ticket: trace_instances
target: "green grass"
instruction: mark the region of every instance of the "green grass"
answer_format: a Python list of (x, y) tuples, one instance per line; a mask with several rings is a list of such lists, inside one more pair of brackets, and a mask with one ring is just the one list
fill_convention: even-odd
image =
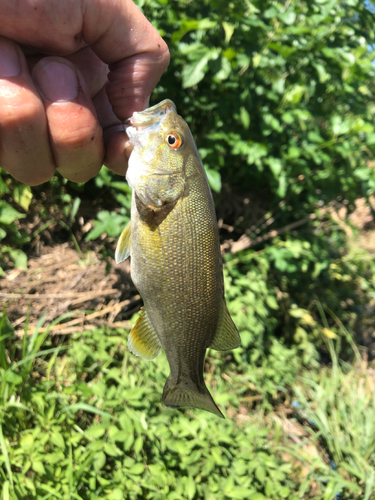
[[(164, 355), (148, 363), (130, 354), (126, 349), (127, 332), (99, 329), (60, 339), (36, 332), (28, 338), (16, 339), (4, 315), (1, 323), (0, 342), (0, 500), (19, 499), (171, 499), (238, 499), (261, 500), (301, 499), (334, 500), (338, 491), (343, 499), (371, 499), (374, 494), (374, 403), (368, 370), (363, 369), (354, 375), (341, 369), (338, 364), (315, 375), (315, 382), (311, 381), (312, 373), (300, 378), (294, 396), (289, 390), (274, 387), (272, 401), (281, 400), (287, 393), (300, 401), (301, 410), (292, 420), (302, 419), (311, 436), (297, 445), (273, 417), (277, 412), (270, 407), (269, 392), (262, 391), (260, 385), (264, 378), (260, 370), (249, 365), (237, 375), (234, 360), (224, 361), (225, 355), (211, 354), (206, 379), (217, 401), (229, 418), (223, 421), (208, 413), (192, 410), (180, 411), (168, 409), (161, 404), (161, 392), (169, 370)], [(302, 451), (302, 445), (319, 440), (319, 456), (309, 458)], [(335, 472), (327, 462), (328, 455), (338, 466)], [(312, 418), (316, 423), (315, 428), (307, 423)], [(303, 466), (308, 473), (301, 473)]]
[(341, 492), (341, 500), (369, 500), (375, 498), (375, 374), (364, 362), (358, 361), (356, 367), (345, 364), (342, 368), (334, 357), (333, 367), (323, 369), (316, 380), (312, 380), (306, 377), (302, 377), (299, 385), (295, 390), (300, 405), (299, 410), (301, 416), (306, 422), (310, 422), (312, 432), (316, 435), (319, 441), (337, 470), (336, 476), (331, 479), (328, 486), (332, 491)]

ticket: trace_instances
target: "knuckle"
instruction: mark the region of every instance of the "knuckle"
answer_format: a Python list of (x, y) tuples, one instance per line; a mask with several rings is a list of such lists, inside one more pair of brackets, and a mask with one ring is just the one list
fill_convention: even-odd
[(170, 61), (170, 52), (168, 46), (164, 40), (162, 38), (160, 45), (159, 50), (157, 54), (159, 61), (160, 66), (165, 70), (168, 66)]

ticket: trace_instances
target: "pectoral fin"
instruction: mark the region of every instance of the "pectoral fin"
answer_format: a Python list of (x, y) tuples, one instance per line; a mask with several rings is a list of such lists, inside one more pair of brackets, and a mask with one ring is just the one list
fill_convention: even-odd
[(117, 264), (122, 262), (128, 258), (130, 254), (131, 236), (131, 222), (130, 220), (121, 234), (117, 246), (115, 254), (115, 259)]
[(238, 332), (236, 327), (233, 322), (229, 314), (228, 310), (224, 301), (223, 300), (222, 310), (220, 316), (216, 333), (213, 341), (209, 347), (215, 350), (221, 351), (230, 350), (234, 349), (240, 346), (241, 340)]
[(161, 345), (158, 336), (149, 320), (146, 312), (143, 307), (141, 310), (141, 315), (138, 319), (135, 325), (131, 331), (128, 340), (128, 349), (134, 354), (147, 360), (152, 360), (158, 355), (161, 349)]

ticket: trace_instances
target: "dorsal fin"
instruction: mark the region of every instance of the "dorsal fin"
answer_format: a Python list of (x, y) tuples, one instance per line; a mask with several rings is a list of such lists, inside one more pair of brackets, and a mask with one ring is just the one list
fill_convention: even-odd
[(141, 310), (141, 315), (137, 320), (135, 325), (131, 331), (128, 340), (128, 349), (134, 354), (148, 360), (154, 359), (159, 353), (161, 349), (160, 341), (152, 325), (149, 320), (146, 312), (143, 307)]
[(116, 248), (115, 257), (116, 263), (118, 264), (122, 262), (128, 258), (130, 254), (131, 242), (131, 222), (130, 220), (124, 229), (121, 234)]
[(222, 351), (231, 350), (236, 348), (240, 346), (241, 340), (238, 331), (231, 318), (225, 303), (225, 301), (223, 298), (222, 310), (219, 319), (217, 330), (214, 338), (212, 342), (209, 347), (215, 350)]

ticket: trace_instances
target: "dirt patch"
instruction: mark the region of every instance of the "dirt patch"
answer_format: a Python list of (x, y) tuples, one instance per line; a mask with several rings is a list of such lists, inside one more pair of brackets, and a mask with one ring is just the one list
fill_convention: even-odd
[[(52, 247), (42, 247), (39, 257), (29, 259), (27, 271), (16, 269), (9, 270), (0, 281), (0, 309), (6, 308), (8, 317), (17, 334), (22, 335), (27, 321), (29, 335), (33, 332), (39, 319), (45, 314), (45, 325), (56, 320), (56, 324), (50, 328), (51, 334), (65, 334), (105, 324), (114, 327), (129, 327), (128, 319), (138, 310), (141, 304), (140, 296), (131, 281), (128, 262), (117, 266), (114, 261), (105, 262), (101, 260), (91, 251), (83, 258), (66, 243)], [(41, 331), (46, 330), (42, 326)]]
[[(348, 209), (345, 204), (337, 202), (332, 202), (327, 209), (332, 218), (345, 232), (350, 240), (354, 241), (357, 246), (371, 253), (375, 253), (375, 225), (372, 212), (375, 211), (375, 196), (369, 196), (369, 202), (364, 198), (355, 199), (354, 209), (348, 217)], [(353, 228), (355, 228), (360, 231), (358, 235), (354, 233)]]

